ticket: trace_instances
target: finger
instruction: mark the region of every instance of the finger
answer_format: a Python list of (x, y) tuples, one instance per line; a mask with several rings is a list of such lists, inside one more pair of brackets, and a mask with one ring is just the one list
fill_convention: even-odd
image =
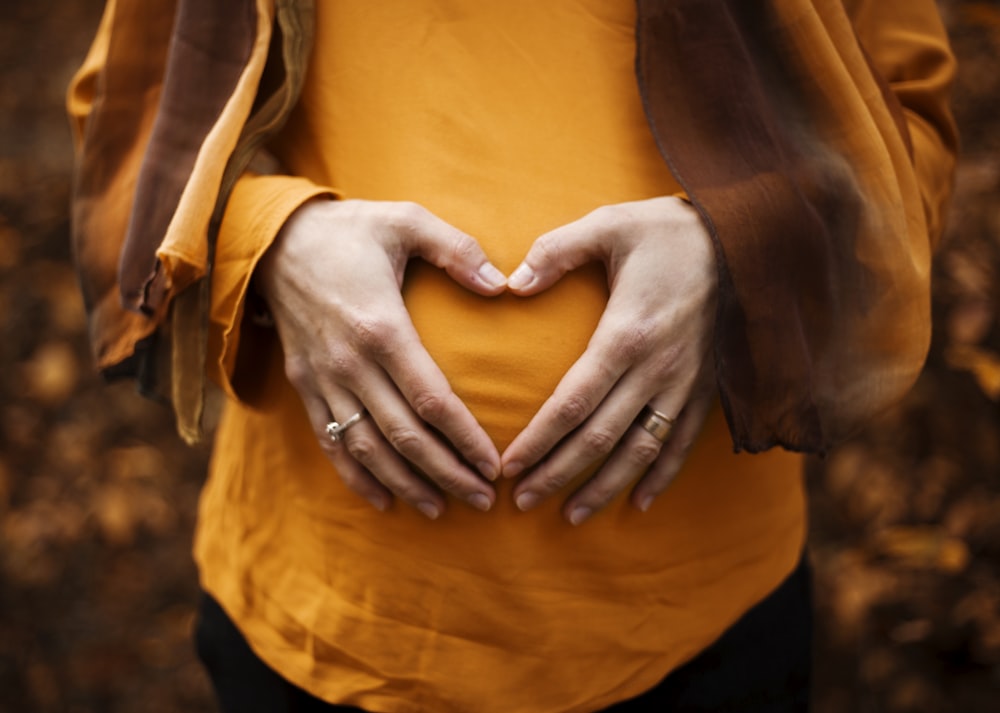
[[(327, 398), (329, 406), (327, 423), (331, 420), (346, 421), (364, 408), (365, 414), (360, 421), (341, 432), (340, 438), (334, 442), (326, 432), (326, 423), (321, 430), (328, 443), (323, 450), (337, 456), (336, 464), (345, 464), (349, 478), (359, 467), (376, 479), (379, 484), (401, 499), (414, 507), (431, 519), (437, 519), (444, 510), (445, 502), (441, 494), (410, 467), (386, 442), (373, 418), (363, 404), (345, 390), (338, 387), (332, 387)], [(352, 467), (351, 460), (357, 465)]]
[(546, 497), (562, 489), (582, 472), (620, 448), (620, 442), (644, 406), (648, 389), (643, 380), (631, 372), (622, 379), (614, 390), (582, 425), (557, 446), (548, 457), (530, 472), (515, 488), (513, 495), (519, 509), (526, 510), (533, 508)]
[(505, 275), (491, 263), (479, 244), (474, 238), (444, 221), (429, 211), (415, 204), (409, 204), (404, 210), (409, 218), (403, 225), (403, 235), (412, 254), (416, 254), (432, 264), (445, 270), (453, 280), (472, 291), (488, 296), (496, 295), (504, 291), (507, 281)]
[(302, 396), (302, 400), (315, 435), (322, 451), (334, 466), (339, 476), (348, 488), (369, 502), (378, 510), (385, 511), (391, 506), (393, 498), (391, 492), (347, 453), (342, 441), (333, 443), (326, 431), (326, 425), (330, 420), (330, 410), (325, 400), (316, 393)]
[[(592, 478), (568, 499), (564, 507), (564, 515), (571, 524), (580, 525), (594, 514), (605, 507), (643, 475), (658, 458), (664, 448), (664, 443), (636, 422), (631, 426), (613, 454)], [(661, 413), (675, 413), (668, 407), (658, 408)], [(668, 435), (667, 443), (671, 442)]]
[(535, 465), (564, 438), (588, 418), (595, 410), (619, 378), (619, 374), (611, 370), (608, 366), (585, 354), (570, 369), (560, 382), (553, 394), (544, 403), (522, 432), (518, 434), (501, 456), (501, 471), (506, 478), (513, 478)]
[(444, 510), (445, 504), (442, 496), (399, 458), (382, 438), (378, 429), (367, 416), (343, 432), (338, 440), (334, 441), (327, 432), (326, 427), (331, 420), (336, 420), (331, 413), (341, 413), (340, 420), (345, 421), (362, 409), (361, 404), (342, 389), (332, 388), (333, 396), (327, 400), (313, 395), (303, 398), (321, 448), (334, 465), (339, 476), (348, 488), (364, 497), (378, 509), (384, 511), (391, 505), (393, 494), (414, 507), (431, 519), (437, 519)]
[[(515, 477), (538, 462), (555, 447), (558, 442), (587, 419), (596, 409), (625, 372), (632, 366), (644, 345), (635, 342), (633, 337), (623, 336), (619, 330), (612, 327), (617, 319), (609, 309), (602, 317), (586, 350), (570, 368), (549, 397), (522, 432), (518, 434), (501, 456), (501, 470), (505, 477)], [(637, 397), (638, 405), (645, 403), (645, 397)]]
[(688, 403), (679, 417), (660, 455), (648, 472), (639, 482), (633, 490), (631, 497), (632, 504), (643, 512), (647, 512), (655, 500), (671, 485), (684, 464), (691, 449), (702, 429), (705, 421), (714, 401), (714, 394), (710, 390), (699, 394)]
[(432, 520), (438, 518), (445, 508), (444, 498), (428, 483), (412, 470), (384, 440), (376, 424), (371, 419), (365, 419), (343, 433), (341, 439), (347, 453), (396, 496), (417, 509)]
[(487, 511), (493, 507), (496, 492), (477, 474), (468, 468), (414, 412), (385, 373), (378, 370), (377, 376), (368, 380), (356, 394), (364, 402), (386, 441), (402, 458), (443, 490), (467, 502), (478, 510)]
[[(500, 472), (500, 456), (491, 439), (462, 401), (452, 390), (444, 374), (423, 346), (412, 324), (407, 320), (402, 320), (396, 326), (383, 330), (384, 333), (365, 335), (366, 347), (399, 390), (414, 413), (443, 436), (467, 462), (471, 464), (488, 480), (494, 480)], [(365, 389), (370, 396), (369, 386), (359, 383), (358, 388)]]
[(524, 259), (507, 280), (507, 287), (514, 293), (524, 296), (535, 294), (549, 287), (560, 279), (564, 274), (585, 264), (605, 257), (610, 242), (606, 238), (610, 225), (609, 210), (601, 207), (580, 219), (539, 236), (533, 243)]
[(606, 505), (617, 495), (643, 475), (660, 453), (661, 441), (634, 423), (647, 402), (652, 383), (671, 383), (670, 390), (661, 394), (655, 400), (658, 410), (667, 414), (679, 412), (695, 390), (701, 389), (703, 369), (683, 370), (670, 376), (647, 364), (629, 370), (597, 408), (578, 429), (567, 437), (514, 489), (515, 503), (523, 510), (534, 507), (545, 497), (560, 489), (602, 457), (611, 455), (592, 478), (567, 503), (566, 514), (574, 524), (578, 524)]

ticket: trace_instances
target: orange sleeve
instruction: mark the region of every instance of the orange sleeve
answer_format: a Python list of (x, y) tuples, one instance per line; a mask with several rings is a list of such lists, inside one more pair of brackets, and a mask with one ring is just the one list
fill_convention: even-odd
[(318, 196), (336, 196), (335, 191), (314, 184), (306, 179), (280, 175), (262, 175), (246, 174), (238, 181), (229, 199), (220, 229), (213, 275), (210, 326), (206, 369), (208, 377), (221, 386), (230, 398), (240, 398), (235, 375), (246, 302), (254, 269), (290, 215), (305, 202)]
[(112, 21), (116, 4), (115, 0), (109, 0), (105, 7), (96, 35), (83, 62), (74, 75), (69, 85), (66, 97), (66, 108), (69, 118), (75, 146), (79, 147), (82, 142), (87, 119), (91, 112), (97, 90), (98, 75), (106, 62), (110, 43)]
[(944, 227), (946, 208), (952, 189), (952, 178), (958, 143), (957, 131), (950, 109), (950, 89), (956, 70), (956, 64), (937, 5), (933, 0), (849, 0), (846, 4), (861, 43), (871, 58), (872, 64), (885, 80), (902, 106), (910, 136), (914, 166), (926, 214), (929, 234), (934, 244), (939, 240)]

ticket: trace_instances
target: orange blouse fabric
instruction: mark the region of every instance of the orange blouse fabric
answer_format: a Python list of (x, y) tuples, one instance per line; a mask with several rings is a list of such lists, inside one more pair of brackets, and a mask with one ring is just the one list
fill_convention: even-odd
[[(324, 699), (378, 711), (586, 711), (636, 695), (702, 649), (789, 573), (801, 556), (805, 528), (799, 457), (777, 450), (761, 456), (734, 455), (721, 410), (716, 409), (680, 480), (647, 514), (639, 513), (622, 497), (580, 529), (562, 519), (560, 496), (527, 515), (512, 506), (509, 482), (501, 485), (495, 511), (484, 515), (457, 501), (434, 523), (402, 504), (383, 515), (346, 490), (316, 444), (297, 396), (283, 377), (280, 358), (272, 354), (255, 396), (229, 404), (218, 434), (212, 473), (202, 501), (196, 551), (204, 585), (225, 607), (263, 659), (287, 678)], [(373, 4), (357, 0), (336, 0), (318, 4), (316, 44), (300, 106), (272, 149), (287, 172), (349, 198), (415, 201), (477, 238), (500, 270), (513, 271), (535, 237), (605, 204), (670, 194), (678, 190), (649, 133), (634, 78), (634, 6), (628, 2), (493, 3), (433, 1)], [(501, 450), (521, 430), (584, 348), (607, 302), (607, 278), (597, 265), (581, 269), (538, 298), (480, 298), (456, 286), (441, 270), (415, 262), (403, 283), (404, 300), (427, 349)], [(265, 245), (274, 232), (273, 203), (312, 193), (299, 179), (259, 176), (236, 187), (219, 242)]]

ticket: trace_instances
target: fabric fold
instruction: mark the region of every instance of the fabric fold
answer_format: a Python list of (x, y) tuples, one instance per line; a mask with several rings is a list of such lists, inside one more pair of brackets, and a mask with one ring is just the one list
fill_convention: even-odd
[(719, 296), (714, 345), (719, 388), (737, 450), (760, 451), (778, 444), (792, 450), (824, 452), (902, 395), (914, 381), (923, 364), (930, 337), (929, 292), (930, 243), (920, 187), (910, 158), (908, 128), (896, 119), (904, 115), (895, 96), (876, 80), (841, 3), (780, 1), (763, 7), (722, 0), (678, 0), (669, 4), (640, 0), (637, 64), (646, 112), (662, 153), (707, 224), (715, 242), (719, 268)]
[[(905, 392), (921, 368), (929, 340), (929, 246), (941, 229), (955, 146), (954, 129), (944, 101), (954, 64), (945, 40), (927, 37), (929, 3), (914, 3), (890, 22), (868, 23), (896, 34), (876, 38), (904, 59), (880, 82), (841, 2), (782, 0), (762, 8), (728, 0), (639, 1), (637, 69), (649, 122), (662, 152), (714, 235), (721, 270), (715, 343), (718, 383), (737, 450), (759, 451), (778, 444), (793, 450), (824, 451)], [(70, 103), (82, 140), (74, 193), (73, 239), (97, 362), (108, 373), (150, 374), (145, 390), (171, 395), (184, 437), (198, 439), (207, 361), (212, 262), (216, 234), (230, 190), (252, 155), (284, 122), (298, 98), (311, 45), (314, 9), (311, 0), (234, 0), (205, 4), (189, 0), (109, 1), (101, 39), (75, 81)], [(859, 16), (882, 12), (871, 0), (852, 0), (848, 8)], [(171, 312), (173, 344), (167, 349), (167, 310)], [(920, 73), (915, 75), (910, 54), (921, 51)], [(174, 24), (173, 41), (161, 29)]]

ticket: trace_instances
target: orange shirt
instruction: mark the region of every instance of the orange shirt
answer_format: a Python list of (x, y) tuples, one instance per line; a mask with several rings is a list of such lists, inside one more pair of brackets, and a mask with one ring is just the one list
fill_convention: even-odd
[[(707, 645), (790, 572), (801, 554), (806, 526), (799, 457), (779, 450), (756, 456), (734, 455), (721, 411), (715, 409), (677, 482), (645, 515), (621, 498), (579, 529), (564, 522), (559, 496), (527, 514), (512, 506), (509, 483), (500, 483), (496, 508), (485, 515), (456, 502), (434, 523), (402, 504), (381, 514), (344, 487), (316, 444), (296, 393), (284, 379), (279, 354), (274, 350), (252, 354), (259, 362), (253, 398), (227, 404), (202, 505), (195, 552), (205, 587), (224, 605), (260, 656), (289, 680), (323, 698), (376, 711), (489, 711), (548, 713), (593, 710), (642, 692)], [(289, 174), (302, 178), (260, 177), (242, 179), (230, 203), (219, 243), (247, 245), (235, 262), (256, 260), (289, 213), (311, 196), (333, 191), (350, 198), (415, 201), (478, 239), (500, 270), (512, 271), (536, 236), (602, 205), (673, 193), (678, 190), (649, 133), (634, 80), (634, 4), (625, 0), (563, 2), (444, 0), (373, 3), (356, 0), (324, 0), (318, 4), (316, 48), (299, 108), (273, 149)], [(439, 270), (415, 262), (405, 277), (404, 298), (422, 340), (461, 397), (501, 449), (522, 429), (586, 345), (607, 300), (606, 278), (597, 265), (576, 271), (540, 297), (483, 299), (460, 289)], [(245, 271), (217, 265), (215, 291), (238, 298), (246, 288)], [(233, 369), (239, 325), (218, 309), (225, 371)]]
[[(638, 693), (702, 648), (784, 576), (799, 556), (805, 527), (797, 458), (780, 452), (735, 457), (718, 411), (712, 415), (676, 484), (644, 516), (619, 501), (579, 529), (560, 518), (556, 501), (525, 515), (511, 508), (507, 483), (495, 511), (484, 515), (456, 503), (438, 523), (402, 507), (379, 514), (344, 488), (319, 451), (297, 397), (285, 380), (274, 335), (246, 325), (241, 315), (253, 268), (289, 215), (306, 200), (324, 194), (417, 200), (479, 238), (495, 261), (509, 270), (536, 234), (601, 204), (670, 192), (676, 188), (653, 150), (634, 89), (632, 4), (624, 0), (482, 3), (466, 0), (363, 3), (358, 0), (321, 0), (318, 41), (301, 106), (275, 148), (290, 175), (242, 178), (226, 207), (213, 272), (208, 372), (229, 394), (197, 534), (196, 552), (205, 587), (221, 601), (265, 661), (294, 682), (322, 697), (378, 711), (586, 711)], [(847, 153), (878, 190), (871, 202), (888, 206), (903, 182), (907, 198), (923, 197), (925, 221), (907, 204), (907, 245), (857, 254), (891, 285), (893, 261), (909, 262), (908, 279), (918, 279), (928, 260), (922, 234), (938, 234), (950, 180), (954, 139), (946, 100), (954, 66), (935, 3), (930, 0), (798, 0), (776, 4), (777, 17), (832, 107)], [(97, 38), (71, 88), (68, 101), (88, 185), (75, 199), (76, 247), (90, 301), (92, 338), (101, 367), (118, 366), (165, 319), (164, 300), (153, 319), (122, 311), (118, 252), (135, 205), (148, 210), (153, 198), (133, 196), (152, 125), (167, 114), (158, 105), (165, 67), (192, 69), (192, 56), (166, 57), (172, 2), (109, 3)], [(404, 286), (408, 306), (429, 349), (501, 448), (522, 425), (582, 348), (606, 297), (600, 270), (585, 268), (540, 298), (483, 300), (457, 290), (433, 270), (415, 265)], [(231, 30), (247, 54), (228, 96), (208, 134), (201, 135), (190, 173), (156, 153), (151, 167), (180, 171), (183, 191), (166, 227), (157, 254), (166, 300), (209, 271), (206, 233), (232, 154), (250, 146), (240, 140), (273, 39), (275, 0), (248, 0)], [(196, 328), (175, 343), (181, 397), (201, 393)], [(869, 71), (869, 57), (900, 102), (913, 150), (908, 157)], [(177, 29), (211, 30), (218, 13), (185, 15)], [(186, 436), (193, 434), (198, 402), (176, 404)], [(294, 41), (300, 9), (281, 3), (284, 26)], [(238, 54), (230, 47), (205, 64), (215, 70)], [(873, 345), (864, 344), (858, 361), (869, 364)], [(287, 77), (299, 77), (297, 60), (286, 65)]]

